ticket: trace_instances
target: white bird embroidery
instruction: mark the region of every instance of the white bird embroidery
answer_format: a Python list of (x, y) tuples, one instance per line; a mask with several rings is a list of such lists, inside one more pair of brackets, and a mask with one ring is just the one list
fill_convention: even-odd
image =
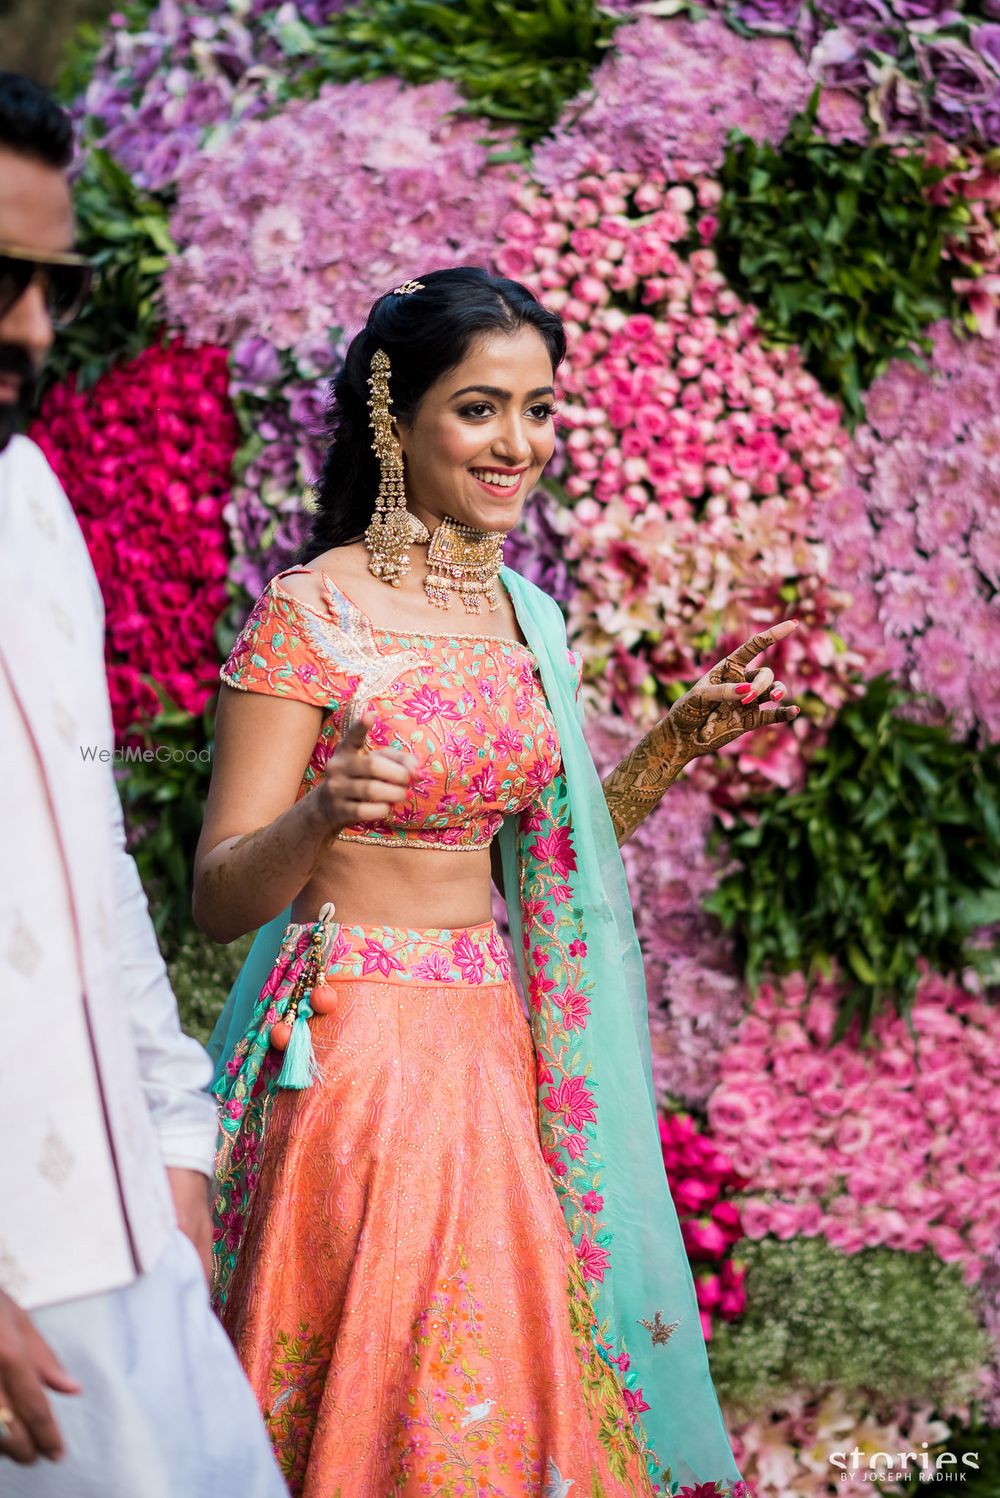
[(544, 1498), (568, 1498), (569, 1490), (576, 1483), (573, 1478), (563, 1478), (554, 1460), (550, 1456), (548, 1460), (544, 1494)]
[(323, 574), (323, 589), (327, 618), (310, 610), (300, 610), (305, 633), (318, 654), (330, 660), (336, 672), (358, 677), (358, 684), (342, 715), (341, 728), (344, 734), (372, 698), (382, 692), (406, 671), (427, 662), (426, 653), (411, 649), (380, 651), (376, 643), (373, 625), (366, 615), (333, 584), (331, 579)]
[(467, 1408), (461, 1423), (463, 1428), (487, 1417), (495, 1402), (493, 1399), (488, 1399), (479, 1404)]

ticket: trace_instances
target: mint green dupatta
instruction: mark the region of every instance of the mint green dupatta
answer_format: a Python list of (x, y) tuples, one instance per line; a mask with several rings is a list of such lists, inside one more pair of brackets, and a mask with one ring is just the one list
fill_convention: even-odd
[[(624, 867), (594, 761), (584, 737), (562, 613), (555, 601), (516, 572), (506, 567), (501, 573), (526, 641), (534, 653), (561, 747), (562, 771), (528, 809), (505, 818), (499, 835), (509, 924), (529, 1012), (537, 1063), (539, 1136), (595, 1311), (594, 1342), (618, 1379), (653, 1481), (663, 1493), (741, 1497), (746, 1491), (733, 1458), (711, 1378), (691, 1272), (663, 1166), (653, 1086), (645, 977)], [(210, 1042), (220, 1078), (235, 1044), (245, 1033), (289, 918), (287, 910), (260, 931)]]
[(617, 1373), (652, 1475), (671, 1494), (696, 1486), (699, 1495), (745, 1491), (731, 1451), (711, 1378), (691, 1271), (664, 1170), (653, 1086), (645, 977), (624, 866), (575, 695), (562, 613), (554, 599), (506, 567), (501, 575), (511, 595), (521, 629), (534, 654), (561, 745), (562, 771), (529, 809), (505, 820), (499, 835), (511, 934), (528, 1004), (537, 1060), (540, 1139), (595, 1309), (606, 1357)]

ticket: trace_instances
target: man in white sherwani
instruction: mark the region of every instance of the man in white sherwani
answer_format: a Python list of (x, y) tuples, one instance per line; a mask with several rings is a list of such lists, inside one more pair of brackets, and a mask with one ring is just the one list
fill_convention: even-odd
[(0, 1492), (8, 1498), (274, 1498), (286, 1493), (248, 1386), (208, 1300), (206, 1270), (211, 1254), (209, 1199), (216, 1131), (208, 1057), (182, 1030), (133, 860), (125, 852), (121, 811), (111, 764), (112, 726), (104, 666), (102, 600), (85, 544), (65, 495), (38, 447), (15, 433), (58, 320), (69, 317), (86, 289), (87, 270), (72, 257), (73, 215), (65, 171), (71, 152), (70, 121), (44, 91), (24, 79), (0, 72), (0, 892)]

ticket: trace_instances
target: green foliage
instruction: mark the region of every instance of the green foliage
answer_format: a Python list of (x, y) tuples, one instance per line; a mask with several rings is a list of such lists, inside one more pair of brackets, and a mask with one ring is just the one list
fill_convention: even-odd
[(174, 253), (164, 202), (138, 189), (124, 170), (104, 150), (92, 150), (73, 189), (79, 225), (78, 248), (96, 264), (98, 273), (90, 298), (77, 320), (59, 335), (47, 367), (47, 379), (52, 383), (75, 372), (81, 387), (89, 386), (113, 363), (134, 358), (154, 341), (159, 322), (158, 297), (160, 282), (169, 257)]
[(716, 1321), (710, 1348), (713, 1377), (725, 1405), (740, 1418), (752, 1418), (781, 1405), (796, 1393), (819, 1399), (836, 1388), (868, 1405), (922, 1402), (963, 1404), (975, 1392), (977, 1371), (988, 1355), (988, 1339), (979, 1324), (974, 1300), (957, 1265), (943, 1263), (929, 1249), (913, 1254), (878, 1247), (845, 1256), (820, 1237), (803, 1237), (784, 1242), (769, 1238), (739, 1246), (747, 1265), (748, 1312), (736, 1322)]
[(193, 859), (200, 833), (210, 777), (214, 735), (213, 703), (199, 719), (179, 709), (157, 688), (163, 709), (148, 726), (136, 728), (124, 753), (128, 772), (119, 785), (131, 838), (129, 843), (150, 902), (150, 908), (158, 934), (168, 942), (190, 926)]
[(922, 330), (935, 320), (960, 314), (961, 302), (951, 288), (952, 277), (966, 269), (943, 256), (945, 238), (962, 232), (969, 212), (962, 204), (932, 205), (925, 190), (944, 176), (944, 169), (927, 167), (920, 153), (880, 145), (832, 144), (814, 133), (818, 88), (807, 111), (795, 118), (781, 146), (761, 145), (733, 131), (721, 175), (723, 190), (715, 248), (723, 271), (740, 294), (758, 306), (763, 330), (776, 341), (798, 343), (807, 366), (828, 392), (841, 396), (853, 418), (862, 416), (861, 394), (891, 359), (914, 356), (913, 345), (926, 351), (931, 347)]
[(178, 1003), (183, 1028), (203, 1043), (207, 1042), (226, 998), (253, 941), (251, 933), (226, 946), (220, 946), (189, 924), (187, 928), (174, 932), (169, 943), (165, 943), (169, 975)]
[(500, 124), (516, 126), (524, 143), (529, 145), (550, 130), (566, 101), (585, 87), (621, 19), (598, 8), (591, 0), (366, 0), (332, 17), (327, 26), (315, 31), (294, 23), (274, 29), (286, 52), (300, 61), (312, 53), (312, 60), (298, 74), (298, 89), (326, 82), (394, 75), (416, 85), (449, 78), (468, 101), (468, 112)]
[(770, 792), (757, 798), (728, 834), (729, 849), (741, 866), (724, 878), (705, 904), (734, 936), (752, 986), (767, 972), (828, 972), (836, 959), (849, 986), (837, 1026), (838, 1039), (858, 1015), (863, 1034), (887, 997), (907, 1014), (915, 990), (920, 956), (937, 972), (951, 973), (975, 958), (967, 944), (973, 930), (1000, 922), (1000, 746), (979, 750), (955, 741), (944, 728), (922, 724), (902, 715), (907, 697), (884, 676), (868, 684), (864, 697), (845, 706), (810, 764), (805, 788), (794, 794)]

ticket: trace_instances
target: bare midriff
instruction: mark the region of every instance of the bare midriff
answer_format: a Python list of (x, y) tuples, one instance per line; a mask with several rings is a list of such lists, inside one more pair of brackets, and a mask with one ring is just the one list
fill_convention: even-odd
[(311, 878), (293, 902), (291, 920), (302, 923), (316, 919), (324, 902), (333, 901), (336, 921), (346, 924), (401, 926), (409, 928), (459, 928), (481, 924), (492, 919), (491, 866), (489, 849), (457, 852), (423, 848), (396, 848), (334, 839), (324, 851)]

